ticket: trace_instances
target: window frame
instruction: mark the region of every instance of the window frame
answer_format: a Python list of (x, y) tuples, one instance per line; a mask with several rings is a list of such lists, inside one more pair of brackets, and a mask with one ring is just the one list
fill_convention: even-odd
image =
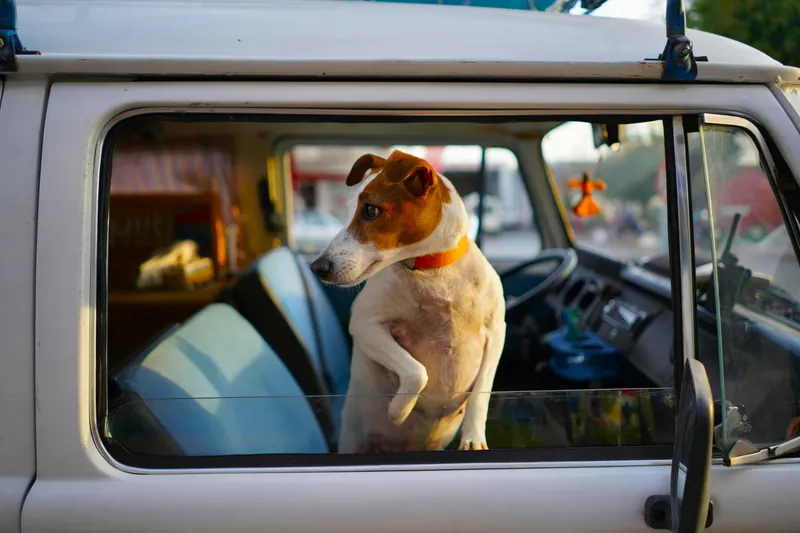
[[(475, 464), (554, 463), (577, 464), (600, 461), (666, 461), (672, 457), (673, 445), (656, 445), (510, 449), (492, 449), (481, 451), (480, 461), (464, 452), (447, 450), (441, 451), (339, 455), (333, 452), (322, 454), (275, 454), (228, 456), (149, 457), (130, 453), (106, 437), (109, 433), (106, 426), (108, 406), (107, 354), (103, 357), (97, 354), (95, 384), (96, 398), (93, 424), (97, 429), (95, 440), (109, 460), (119, 467), (139, 471), (158, 472), (226, 469), (279, 469), (299, 464), (301, 468), (342, 468), (353, 467), (457, 465), (468, 468)], [(98, 140), (98, 207), (102, 221), (108, 221), (112, 163), (117, 137), (128, 127), (128, 123), (149, 122), (164, 118), (190, 122), (231, 122), (231, 114), (241, 123), (266, 122), (279, 115), (287, 123), (297, 118), (292, 114), (272, 115), (267, 110), (257, 113), (195, 113), (184, 115), (140, 110), (130, 116), (124, 115), (108, 123), (103, 135)], [(98, 287), (107, 287), (107, 223), (98, 223), (96, 262)], [(302, 144), (293, 140), (309, 138), (305, 136), (277, 137), (268, 157), (284, 164), (289, 150), (283, 147)], [(346, 121), (393, 122), (393, 112), (383, 116), (373, 114), (361, 115), (356, 113), (346, 117)], [(364, 144), (363, 136), (338, 136), (334, 145)], [(107, 309), (107, 291), (96, 291), (96, 306), (103, 317)], [(473, 118), (467, 114), (442, 116), (437, 120), (473, 122)], [(283, 205), (292, 206), (292, 189), (284, 182), (280, 189), (284, 192)], [(491, 143), (492, 146), (508, 148), (517, 157), (522, 180), (526, 182), (519, 153), (508, 147), (508, 138), (504, 144)], [(322, 122), (336, 117), (310, 113), (302, 116), (310, 122)], [(107, 330), (101, 327), (96, 330), (97, 346), (105, 346)], [(275, 172), (285, 180), (291, 179), (284, 165)], [(387, 141), (397, 145), (402, 136), (386, 136)], [(428, 138), (414, 136), (415, 144), (424, 144)], [(662, 114), (647, 114), (653, 120), (663, 119)], [(383, 137), (370, 137), (371, 142), (381, 144)], [(497, 120), (506, 120), (507, 115), (498, 113)], [(532, 119), (547, 122), (551, 116)], [(426, 113), (427, 120), (435, 121), (431, 113)], [(448, 137), (430, 137), (438, 140)]]
[[(679, 305), (680, 313), (673, 304), (673, 367), (675, 404), (680, 405), (679, 400), (680, 388), (674, 385), (682, 382), (684, 367), (688, 359), (695, 359), (698, 351), (697, 311), (694, 251), (694, 235), (691, 217), (691, 190), (688, 165), (687, 116), (673, 115), (671, 120), (664, 119), (665, 153), (668, 239), (671, 270), (671, 291), (673, 303), (675, 293), (681, 294)], [(675, 335), (675, 331), (682, 331), (682, 336)], [(680, 265), (679, 271), (675, 270), (674, 265)]]
[[(276, 469), (300, 463), (302, 468), (348, 467), (457, 465), (468, 468), (476, 461), (464, 460), (469, 456), (457, 451), (382, 453), (345, 456), (330, 452), (326, 454), (276, 454), (227, 456), (147, 457), (130, 453), (105, 438), (108, 433), (106, 428), (107, 396), (106, 355), (97, 366), (96, 401), (105, 404), (96, 410), (97, 443), (115, 464), (140, 471), (206, 471), (218, 469)], [(685, 116), (679, 114), (645, 113), (636, 117), (654, 121), (661, 120), (663, 125), (668, 185), (671, 172), (682, 185), (667, 188), (670, 249), (670, 260), (682, 265), (692, 264), (694, 252), (688, 183), (686, 131), (682, 128)], [(482, 451), (480, 464), (534, 463), (549, 462), (572, 464), (599, 461), (650, 461), (667, 460), (673, 453), (674, 445), (619, 446), (513, 449), (493, 449)], [(186, 115), (139, 110), (133, 114), (109, 122), (98, 142), (98, 207), (103, 220), (107, 220), (113, 155), (118, 135), (129, 122), (176, 118), (189, 122), (229, 122), (232, 115), (245, 124), (277, 118), (287, 122), (298, 119), (296, 115), (286, 114), (271, 115), (269, 110), (261, 110), (257, 113), (196, 113)], [(675, 331), (684, 331), (684, 337), (672, 336), (676, 354), (681, 352), (683, 360), (696, 357), (697, 309), (694, 290), (690, 290), (691, 298), (681, 298), (681, 312), (673, 312)], [(283, 178), (281, 189), (286, 210), (293, 209), (292, 190), (285, 180), (291, 178), (285, 165), (290, 149), (282, 150), (283, 143), (309, 136), (284, 136), (276, 139), (267, 158), (278, 162), (277, 175)], [(98, 224), (97, 273), (98, 286), (107, 286), (107, 235), (108, 223)], [(687, 286), (694, 288), (694, 269), (682, 268), (671, 280), (673, 294)], [(360, 115), (357, 111), (344, 116), (346, 121), (391, 121), (398, 113)], [(469, 114), (439, 116), (426, 112), (426, 120), (473, 122)], [(490, 143), (481, 146), (509, 148), (517, 159), (524, 185), (529, 190), (519, 154), (503, 136), (504, 144)], [(336, 146), (367, 142), (363, 136), (337, 136)], [(313, 124), (341, 116), (307, 113), (299, 115)], [(401, 144), (403, 136), (369, 137), (371, 142)], [(107, 291), (97, 291), (97, 306), (103, 315), (107, 307)], [(97, 328), (98, 346), (105, 346), (106, 328)], [(681, 383), (683, 365), (674, 365), (675, 383)], [(535, 117), (536, 121), (563, 120), (563, 116), (544, 115)], [(581, 119), (592, 116), (608, 118), (609, 113), (589, 114), (576, 115)], [(428, 144), (427, 139), (413, 136), (414, 144)], [(513, 116), (497, 114), (497, 120), (512, 120)], [(670, 166), (670, 154), (683, 155)], [(554, 201), (560, 201), (557, 190), (551, 190)], [(673, 387), (676, 405), (680, 391)], [(447, 136), (430, 136), (438, 142)], [(686, 332), (692, 336), (686, 341)]]
[[(800, 269), (800, 193), (796, 188), (798, 174), (792, 170), (767, 129), (752, 118), (740, 113), (703, 113), (698, 116), (698, 131), (704, 126), (714, 126), (728, 128), (744, 133), (752, 143), (758, 155), (760, 164), (772, 192), (772, 197), (780, 210), (782, 224), (788, 235), (794, 255), (797, 268)], [(739, 319), (751, 321), (755, 329), (769, 328), (769, 335), (775, 339), (780, 339), (788, 344), (797, 344), (800, 339), (800, 324), (787, 324), (782, 319), (755, 311), (736, 303), (730, 310), (731, 315), (738, 315)], [(720, 400), (728, 402), (730, 398), (725, 395), (725, 353), (723, 353), (722, 360), (719, 364), (721, 396)], [(722, 317), (714, 310), (709, 310), (720, 333), (722, 330)], [(786, 461), (800, 461), (800, 456), (796, 453), (782, 459)], [(723, 434), (728, 438), (725, 419), (721, 424)], [(719, 350), (724, 348), (719, 344), (723, 342), (718, 333), (717, 344)], [(727, 462), (730, 450), (723, 453)], [(715, 252), (713, 259), (719, 262), (719, 257)], [(709, 289), (717, 293), (717, 286)], [(787, 190), (792, 193), (789, 197), (785, 194)], [(715, 294), (715, 301), (718, 301), (719, 294)]]

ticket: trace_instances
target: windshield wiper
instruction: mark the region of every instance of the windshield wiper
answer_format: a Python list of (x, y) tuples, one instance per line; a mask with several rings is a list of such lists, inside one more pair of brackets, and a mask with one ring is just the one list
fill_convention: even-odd
[(780, 444), (760, 449), (756, 448), (753, 444), (745, 440), (740, 439), (735, 442), (723, 459), (725, 466), (737, 466), (758, 463), (766, 460), (773, 459), (788, 455), (800, 449), (800, 435)]

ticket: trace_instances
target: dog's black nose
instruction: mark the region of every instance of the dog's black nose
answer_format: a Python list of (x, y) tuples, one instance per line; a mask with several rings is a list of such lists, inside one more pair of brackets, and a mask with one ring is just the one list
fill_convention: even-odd
[(331, 261), (324, 257), (320, 257), (311, 263), (311, 270), (318, 276), (322, 278), (326, 276), (331, 272), (333, 265)]

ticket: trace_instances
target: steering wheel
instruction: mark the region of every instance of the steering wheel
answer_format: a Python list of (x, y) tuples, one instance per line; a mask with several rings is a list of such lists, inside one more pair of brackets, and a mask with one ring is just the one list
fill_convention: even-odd
[(557, 248), (544, 251), (535, 258), (520, 264), (501, 274), (501, 282), (531, 267), (544, 262), (558, 261), (559, 263), (544, 280), (520, 296), (506, 296), (506, 315), (512, 315), (525, 310), (533, 302), (554, 290), (570, 277), (577, 266), (578, 261), (576, 252), (570, 248), (559, 249)]

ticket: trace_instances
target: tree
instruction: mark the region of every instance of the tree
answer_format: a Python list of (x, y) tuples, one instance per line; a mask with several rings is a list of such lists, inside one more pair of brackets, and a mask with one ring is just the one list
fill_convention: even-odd
[[(793, 66), (800, 66), (800, 0), (694, 0), (688, 12), (687, 23), (691, 27), (728, 37), (752, 46), (786, 65)], [(697, 54), (703, 54), (702, 50), (697, 50)], [(715, 61), (710, 56), (709, 61)]]

